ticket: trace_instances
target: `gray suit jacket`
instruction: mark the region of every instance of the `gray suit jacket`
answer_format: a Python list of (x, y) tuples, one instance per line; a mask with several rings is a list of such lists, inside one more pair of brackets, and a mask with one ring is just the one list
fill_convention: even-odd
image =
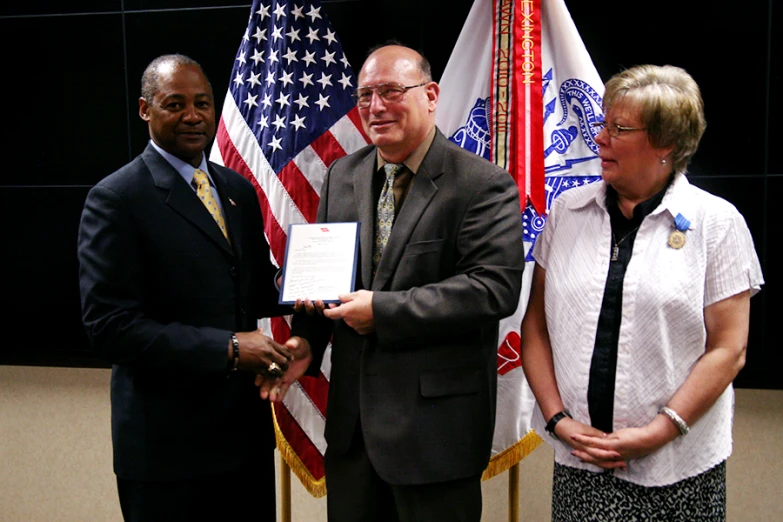
[(334, 322), (322, 317), (295, 316), (292, 333), (309, 339), (315, 355), (313, 368), (319, 368), (322, 353), (331, 335), (333, 344), (326, 430), (328, 451), (343, 452), (349, 448), (359, 418), (369, 457), (380, 476), (391, 484), (418, 484), (447, 481), (482, 473), (489, 461), (495, 418), (497, 374), (497, 332), (499, 319), (512, 314), (518, 304), (524, 260), (518, 188), (509, 174), (491, 163), (454, 145), (438, 131), (401, 207), (374, 280), (371, 267), (376, 204), (383, 173), (375, 173), (376, 149), (372, 145), (332, 163), (324, 183), (318, 213), (318, 222), (361, 221), (357, 287), (373, 290), (374, 334), (362, 336), (341, 321)]

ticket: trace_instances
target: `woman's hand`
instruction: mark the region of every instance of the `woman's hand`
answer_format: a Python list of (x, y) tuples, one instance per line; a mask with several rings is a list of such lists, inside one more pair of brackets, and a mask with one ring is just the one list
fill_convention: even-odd
[(573, 448), (572, 454), (584, 462), (590, 463), (606, 469), (624, 469), (627, 464), (626, 460), (620, 452), (615, 448), (603, 443), (609, 435), (593, 427), (570, 418), (564, 418), (555, 425), (555, 433), (560, 440)]
[(582, 432), (576, 432), (571, 435), (574, 449), (572, 454), (584, 462), (591, 463), (606, 469), (625, 468), (629, 460), (641, 458), (653, 453), (674, 439), (679, 435), (679, 431), (669, 419), (662, 415), (657, 415), (649, 425), (639, 428), (626, 428), (618, 430), (610, 434), (589, 434)]

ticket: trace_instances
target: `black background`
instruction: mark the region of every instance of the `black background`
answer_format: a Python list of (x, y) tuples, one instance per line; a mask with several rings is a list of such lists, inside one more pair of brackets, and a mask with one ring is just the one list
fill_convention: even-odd
[[(78, 221), (87, 191), (92, 185), (142, 152), (148, 138), (146, 125), (138, 116), (139, 81), (145, 65), (159, 54), (181, 52), (199, 60), (209, 74), (220, 110), (238, 45), (247, 23), (251, 4), (209, 0), (46, 0), (30, 2), (6, 2), (0, 9), (0, 91), (6, 120), (2, 130), (3, 167), (0, 176), (0, 201), (4, 234), (0, 286), (4, 311), (0, 311), (0, 364), (93, 367), (107, 366), (90, 349), (80, 321), (76, 250)], [(778, 267), (783, 266), (777, 219), (771, 217), (772, 203), (783, 201), (783, 160), (770, 152), (781, 144), (780, 123), (783, 119), (780, 44), (783, 33), (782, 13), (773, 0), (751, 0), (737, 4), (707, 1), (647, 2), (566, 0), (566, 4), (603, 81), (621, 69), (642, 63), (671, 64), (686, 68), (701, 86), (709, 127), (690, 168), (690, 181), (734, 203), (745, 217), (752, 232), (767, 284), (753, 300), (747, 364), (736, 380), (737, 387), (782, 389), (783, 360), (774, 329), (783, 309), (783, 282)], [(392, 38), (423, 51), (432, 63), (435, 80), (440, 78), (473, 0), (324, 0), (323, 6), (356, 73), (368, 48)]]

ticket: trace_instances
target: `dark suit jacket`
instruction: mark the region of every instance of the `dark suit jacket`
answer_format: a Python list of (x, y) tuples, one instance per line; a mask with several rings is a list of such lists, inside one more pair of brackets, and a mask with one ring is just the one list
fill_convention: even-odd
[(231, 332), (255, 330), (258, 317), (280, 315), (268, 247), (264, 238), (261, 211), (252, 185), (238, 173), (212, 163), (208, 166), (222, 202), (231, 241), (230, 246), (190, 186), (150, 144), (144, 153), (93, 187), (88, 194), (81, 220), (78, 241), (83, 321), (95, 349), (113, 364), (111, 390), (114, 467), (118, 477), (141, 480), (175, 480), (234, 469), (252, 451), (271, 449), (274, 443), (269, 404), (260, 400), (251, 373), (227, 371), (227, 348)]
[(439, 132), (423, 161), (398, 215), (374, 280), (371, 273), (376, 205), (383, 174), (376, 174), (376, 147), (370, 146), (336, 161), (327, 172), (318, 212), (318, 222), (360, 221), (361, 225), (358, 287), (372, 290), (376, 333), (364, 337), (341, 321), (332, 322), (322, 317), (295, 316), (292, 334), (305, 336), (314, 348), (316, 369), (329, 336), (333, 334), (326, 434), (329, 451), (342, 452), (348, 450), (359, 417), (368, 454), (379, 475), (391, 484), (418, 484), (447, 481), (482, 473), (489, 462), (495, 418), (498, 320), (513, 313), (518, 305), (524, 260), (518, 189), (509, 173), (451, 143)]

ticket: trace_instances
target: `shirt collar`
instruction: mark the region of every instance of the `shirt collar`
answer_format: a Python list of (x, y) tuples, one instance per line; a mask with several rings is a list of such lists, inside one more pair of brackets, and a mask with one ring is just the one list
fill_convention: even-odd
[[(692, 207), (687, 196), (687, 188), (690, 184), (685, 173), (676, 173), (673, 180), (668, 187), (661, 203), (649, 213), (655, 215), (668, 210), (672, 217), (680, 213), (687, 216)], [(568, 208), (573, 209), (577, 209), (585, 207), (591, 204), (595, 204), (606, 211), (607, 183), (602, 180), (595, 183), (598, 187), (594, 190), (584, 190), (582, 194), (569, 202)]]
[[(665, 195), (670, 187), (673, 183), (674, 177), (671, 176), (664, 188), (646, 200), (641, 202), (634, 207), (632, 219), (640, 222), (645, 217), (653, 213), (660, 205)], [(614, 208), (618, 212), (620, 212), (618, 205), (618, 193), (611, 185), (607, 184), (605, 190), (605, 199), (606, 207), (610, 209)]]
[[(176, 157), (163, 149), (152, 140), (149, 141), (156, 150), (180, 175), (184, 179), (188, 185), (192, 184), (195, 168), (190, 164)], [(214, 187), (214, 184), (208, 170), (206, 158), (203, 152), (200, 164), (198, 168), (207, 173), (211, 183)]]
[[(434, 140), (436, 133), (436, 129), (434, 125), (433, 127), (423, 141), (402, 163), (415, 175), (431, 145)], [(381, 157), (380, 151), (376, 149), (376, 171), (381, 169), (388, 162)]]
[(592, 190), (583, 190), (579, 196), (570, 201), (567, 208), (574, 210), (586, 207), (590, 204), (593, 203), (606, 211), (606, 206), (605, 202), (606, 196), (606, 189), (607, 185), (605, 181), (601, 180), (594, 183), (597, 186)]
[(677, 173), (658, 208), (651, 213), (656, 214), (666, 211), (673, 218), (679, 214), (681, 214), (687, 218), (694, 215), (694, 205), (693, 198), (688, 196), (690, 184), (685, 173)]

